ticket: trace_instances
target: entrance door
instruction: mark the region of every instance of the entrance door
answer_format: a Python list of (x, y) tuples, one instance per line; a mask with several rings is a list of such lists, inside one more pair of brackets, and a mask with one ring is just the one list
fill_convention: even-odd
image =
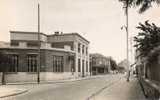
[(82, 60), (82, 77), (84, 77), (84, 60)]
[(71, 68), (72, 76), (74, 74), (75, 70), (75, 66), (74, 59), (72, 59), (71, 61), (70, 59), (71, 64)]

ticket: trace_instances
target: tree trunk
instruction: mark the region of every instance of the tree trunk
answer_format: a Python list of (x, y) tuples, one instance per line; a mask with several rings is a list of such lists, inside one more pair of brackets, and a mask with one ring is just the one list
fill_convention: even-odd
[(5, 74), (5, 72), (2, 72), (2, 85), (6, 85)]

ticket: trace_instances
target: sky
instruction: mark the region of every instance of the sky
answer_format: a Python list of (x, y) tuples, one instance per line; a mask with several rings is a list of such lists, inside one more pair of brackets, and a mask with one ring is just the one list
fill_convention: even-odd
[[(77, 32), (90, 41), (90, 47), (89, 49), (90, 53), (100, 53), (106, 56), (110, 56), (118, 62), (126, 58), (126, 34), (125, 30), (120, 28), (125, 25), (125, 16), (124, 11), (122, 8), (123, 5), (117, 0), (0, 0), (0, 41), (10, 41), (10, 35), (9, 31), (37, 31), (37, 7), (38, 1), (40, 4), (40, 14), (41, 32), (44, 32), (46, 34), (52, 34), (56, 31), (61, 31), (65, 33), (73, 32)], [(157, 12), (160, 10), (156, 5), (142, 14), (138, 14), (138, 10), (134, 8), (135, 9), (129, 9), (129, 36), (130, 38), (137, 34), (136, 26), (137, 26), (139, 22), (145, 22), (143, 21), (148, 20), (157, 24), (160, 24), (160, 13)], [(131, 52), (131, 48), (129, 51)]]

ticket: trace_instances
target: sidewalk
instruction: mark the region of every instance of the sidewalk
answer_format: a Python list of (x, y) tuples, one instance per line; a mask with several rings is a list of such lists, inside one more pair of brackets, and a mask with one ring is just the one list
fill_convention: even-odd
[(118, 80), (118, 82), (113, 84), (109, 87), (103, 90), (103, 91), (98, 94), (94, 96), (90, 99), (88, 100), (146, 100), (146, 98), (144, 96), (140, 86), (137, 79), (133, 78), (129, 81), (131, 82), (126, 82), (126, 79), (125, 78), (121, 78), (119, 82)]
[(15, 88), (17, 87), (4, 86), (0, 86), (0, 98), (4, 98), (5, 97), (17, 95), (23, 93), (27, 92), (28, 90), (24, 88), (17, 88), (19, 87)]

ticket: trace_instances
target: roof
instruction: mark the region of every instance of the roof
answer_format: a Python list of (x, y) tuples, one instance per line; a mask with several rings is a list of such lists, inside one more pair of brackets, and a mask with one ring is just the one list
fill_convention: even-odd
[[(10, 33), (16, 33), (29, 34), (38, 34), (38, 32), (33, 32), (21, 31), (10, 31)], [(41, 32), (39, 33), (46, 36), (47, 36), (47, 35)]]
[[(75, 35), (81, 38), (87, 42), (90, 43), (90, 42), (79, 34), (75, 32), (76, 33), (68, 33), (58, 34), (54, 34), (48, 35), (41, 32), (39, 33), (46, 36), (62, 36), (71, 35)], [(38, 34), (38, 32), (34, 32), (20, 31), (10, 31), (10, 33), (16, 33), (29, 34)]]
[(52, 34), (47, 36), (64, 36), (71, 35), (75, 35), (81, 38), (87, 42), (90, 43), (90, 42), (79, 34), (77, 33), (64, 33), (60, 34)]
[(110, 57), (107, 57), (99, 53), (94, 53), (90, 54), (90, 56), (95, 57), (99, 57), (107, 59), (110, 59)]

